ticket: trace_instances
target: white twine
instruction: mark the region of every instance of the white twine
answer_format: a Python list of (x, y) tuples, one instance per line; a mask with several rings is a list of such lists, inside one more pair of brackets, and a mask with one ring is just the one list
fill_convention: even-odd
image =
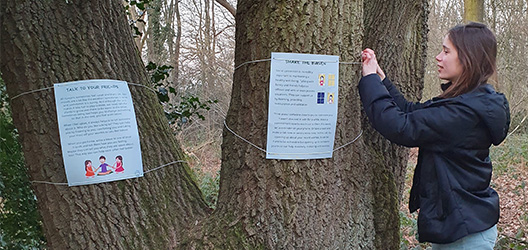
[(152, 169), (145, 171), (144, 174), (163, 168), (176, 163), (184, 163), (188, 161), (177, 160), (179, 161), (175, 161), (162, 165)]
[[(50, 86), (52, 87), (47, 87), (38, 89), (25, 92), (23, 92), (9, 99), (13, 100), (19, 97), (24, 95), (33, 93), (46, 90), (54, 89), (54, 86)], [(156, 93), (157, 93), (157, 89), (156, 91), (155, 89), (145, 85), (135, 83), (127, 82), (127, 84), (131, 85), (144, 87)]]
[[(267, 151), (239, 135), (231, 129), (230, 129), (225, 121), (224, 120), (224, 124), (227, 129), (234, 135), (240, 139), (261, 151), (265, 153), (267, 153)], [(188, 161), (177, 160), (179, 161), (177, 161), (169, 162), (169, 163), (161, 165), (155, 168), (145, 171), (144, 174), (146, 174), (166, 167), (172, 165), (176, 163), (184, 163)], [(339, 147), (335, 148), (332, 152), (334, 152), (347, 146), (353, 143), (358, 140), (361, 136), (363, 132), (363, 130), (361, 130), (359, 134), (351, 141)], [(270, 151), (270, 154), (283, 155), (293, 154), (302, 155), (310, 155), (328, 153), (330, 152), (324, 152), (302, 153), (271, 153)], [(45, 181), (29, 181), (32, 183), (42, 184), (57, 185), (68, 185), (68, 183), (51, 182)]]
[[(321, 152), (301, 153), (280, 153), (268, 152), (264, 149), (263, 148), (258, 146), (246, 139), (239, 135), (231, 129), (228, 126), (225, 120), (224, 119), (224, 124), (227, 129), (227, 130), (240, 139), (254, 147), (263, 152), (266, 153), (277, 155), (312, 155), (328, 153), (331, 151)], [(331, 152), (334, 152), (347, 146), (353, 143), (358, 140), (361, 136), (363, 132), (363, 130), (361, 130), (359, 134), (351, 141), (346, 143), (345, 144), (334, 149)]]
[(361, 62), (340, 62), (340, 64), (351, 65), (360, 65), (363, 63)]
[(131, 85), (144, 87), (156, 93), (158, 92), (157, 90), (153, 88), (146, 85), (138, 84), (136, 83), (126, 82)]
[(24, 95), (37, 92), (45, 90), (51, 89), (55, 88), (52, 86), (51, 87), (47, 87), (39, 89), (29, 91), (21, 93), (9, 99), (13, 100), (23, 95)]
[[(276, 153), (268, 152), (263, 148), (258, 146), (246, 139), (239, 135), (229, 128), (224, 119), (224, 124), (228, 131), (240, 139), (261, 151), (265, 153), (273, 154), (278, 155), (286, 155), (290, 154), (301, 155), (310, 155), (328, 153), (330, 152), (323, 152), (301, 153)], [(270, 58), (268, 59), (262, 59), (250, 61), (247, 61), (239, 65), (234, 68), (235, 71), (244, 65), (261, 62), (269, 61), (273, 60)], [(339, 147), (335, 148), (332, 152), (334, 152), (351, 144), (355, 142), (362, 135), (363, 131), (361, 130), (357, 137), (351, 141)], [(294, 59), (296, 61), (311, 62), (315, 62), (338, 63), (338, 61), (332, 61), (310, 60), (302, 60)], [(339, 62), (339, 64), (351, 65), (358, 64), (358, 65), (363, 64), (360, 62)], [(291, 60), (286, 58), (272, 58), (275, 60)]]
[[(295, 59), (277, 58), (272, 58), (275, 60), (292, 60), (306, 62), (321, 62), (332, 63), (336, 63), (339, 61), (330, 61), (312, 60), (301, 60)], [(266, 59), (262, 59), (250, 61), (247, 61), (235, 67), (234, 70), (235, 71), (244, 65), (252, 63), (264, 62), (273, 60), (270, 58)], [(359, 65), (363, 63), (359, 62), (339, 62), (339, 64), (343, 64), (348, 65), (358, 64)]]
[[(174, 161), (157, 167), (152, 169), (150, 169), (144, 172), (144, 174), (146, 174), (150, 172), (155, 171), (168, 166), (172, 165), (176, 163), (183, 163), (188, 161), (177, 160), (179, 161)], [(68, 185), (68, 183), (51, 182), (45, 181), (29, 181), (32, 183), (46, 184), (55, 185)], [(98, 184), (97, 182), (96, 184)]]
[(43, 184), (58, 185), (68, 185), (68, 183), (57, 183), (53, 182), (41, 181), (31, 181), (31, 183), (38, 183)]
[(525, 116), (517, 126), (508, 134), (507, 135), (505, 138), (507, 138), (515, 132), (516, 132), (517, 129), (521, 126), (523, 122), (527, 119), (528, 115), (526, 116)]
[(266, 150), (258, 146), (246, 139), (239, 135), (229, 128), (225, 120), (224, 119), (224, 124), (225, 126), (228, 130), (229, 131), (234, 135), (240, 139), (244, 141), (254, 147), (265, 153), (266, 153)]
[(360, 133), (351, 141), (347, 143), (346, 143), (343, 145), (334, 149), (333, 152), (334, 152), (351, 144), (358, 140), (362, 135), (363, 131), (364, 130), (360, 130)]
[[(45, 90), (49, 90), (54, 88), (54, 86), (50, 86), (52, 87), (46, 87), (21, 93), (9, 99), (13, 100), (21, 96)], [(234, 68), (235, 71), (241, 67), (248, 64), (253, 63), (263, 62), (273, 60), (270, 58), (266, 59), (262, 59), (250, 61), (245, 62), (239, 65)], [(139, 86), (144, 87), (156, 93), (157, 93), (157, 90), (151, 87), (144, 85), (135, 83), (127, 82), (130, 85)], [(363, 64), (360, 62), (339, 62), (339, 64), (343, 64), (347, 65), (354, 64)], [(309, 62), (318, 61), (318, 62), (321, 60), (295, 60), (298, 61), (304, 61)], [(288, 60), (290, 59), (282, 58), (274, 58), (272, 59), (279, 60)], [(322, 62), (333, 63), (337, 63), (337, 61), (320, 61)]]
[(244, 65), (251, 63), (263, 62), (267, 61), (271, 61), (271, 59), (259, 59), (261, 60), (248, 61), (243, 63), (239, 65), (234, 68), (234, 71), (236, 71), (236, 70)]
[[(224, 119), (224, 124), (227, 129), (234, 135), (252, 146), (265, 153), (268, 151), (258, 146), (246, 139), (242, 137), (229, 128)], [(54, 86), (42, 88), (21, 93), (9, 99), (13, 100), (19, 97), (24, 95), (42, 91), (47, 90), (54, 89)], [(234, 68), (235, 71), (241, 67), (248, 64), (253, 63), (263, 62), (273, 60), (270, 58), (266, 59), (262, 59), (250, 61), (245, 62), (239, 65)], [(175, 163), (185, 162), (187, 161), (175, 161), (156, 167), (156, 168), (145, 171), (144, 174), (166, 167)], [(357, 137), (351, 141), (331, 151), (334, 152), (349, 145), (353, 143), (362, 135), (363, 131), (361, 130)], [(68, 185), (68, 183), (59, 183), (43, 181), (31, 181), (31, 183), (47, 184), (54, 185)], [(131, 85), (144, 87), (156, 93), (158, 92), (154, 88), (144, 85), (135, 83), (127, 82), (127, 84)], [(361, 62), (339, 62), (339, 64), (361, 64)], [(319, 153), (298, 153), (302, 155), (307, 154), (314, 154), (329, 153), (327, 152), (321, 152)], [(309, 62), (316, 61), (321, 61), (319, 60), (296, 60), (299, 61), (305, 61)], [(284, 58), (272, 58), (278, 60), (289, 60)], [(322, 61), (325, 62), (332, 63), (336, 63), (339, 61)], [(270, 153), (271, 154), (288, 154), (286, 153)]]

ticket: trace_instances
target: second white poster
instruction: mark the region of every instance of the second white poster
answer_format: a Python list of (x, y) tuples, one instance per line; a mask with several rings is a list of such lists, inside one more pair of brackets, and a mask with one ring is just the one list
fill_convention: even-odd
[(338, 85), (339, 57), (330, 55), (297, 54), (293, 53), (272, 53), (271, 62), (267, 141), (267, 159), (309, 159), (332, 158), (337, 116), (338, 98)]

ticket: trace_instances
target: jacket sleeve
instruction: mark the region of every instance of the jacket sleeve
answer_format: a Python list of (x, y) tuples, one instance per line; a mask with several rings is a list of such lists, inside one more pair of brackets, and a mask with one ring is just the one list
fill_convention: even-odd
[(385, 87), (388, 91), (391, 96), (394, 100), (394, 101), (403, 112), (411, 112), (411, 111), (419, 109), (423, 107), (423, 104), (418, 102), (413, 103), (406, 100), (405, 98), (393, 83), (386, 77), (382, 82)]
[(379, 133), (392, 142), (398, 144), (411, 147), (445, 144), (453, 144), (465, 137), (465, 132), (475, 127), (478, 116), (469, 108), (464, 105), (452, 104), (446, 105), (430, 106), (405, 112), (400, 107), (376, 74), (372, 74), (363, 77), (360, 81), (359, 86), (359, 91), (365, 112), (371, 124)]

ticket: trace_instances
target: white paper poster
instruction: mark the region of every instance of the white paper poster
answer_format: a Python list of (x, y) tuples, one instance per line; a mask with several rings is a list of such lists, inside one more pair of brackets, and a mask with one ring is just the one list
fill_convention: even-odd
[(137, 123), (131, 96), (127, 82), (114, 80), (86, 80), (54, 84), (60, 138), (65, 169), (69, 186), (99, 183), (143, 176), (143, 169)]
[(339, 56), (285, 53), (272, 53), (271, 62), (267, 139), (267, 159), (308, 159), (331, 158), (333, 149), (337, 116), (338, 98), (338, 82)]

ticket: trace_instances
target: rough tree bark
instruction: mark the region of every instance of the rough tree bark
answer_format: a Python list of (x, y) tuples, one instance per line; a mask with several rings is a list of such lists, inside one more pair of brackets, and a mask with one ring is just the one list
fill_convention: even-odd
[[(12, 97), (24, 92), (52, 86), (53, 83), (85, 79), (110, 78), (145, 84), (148, 79), (130, 32), (121, 1), (117, 0), (67, 1), (61, 0), (39, 1), (12, 1), (0, 1), (0, 68), (8, 93)], [(190, 177), (188, 167), (184, 164), (177, 164), (147, 174), (141, 178), (93, 185), (72, 187), (43, 184), (33, 184), (44, 223), (45, 233), (50, 249), (170, 249), (177, 245), (181, 234), (188, 226), (207, 214), (208, 210), (199, 190)], [(55, 182), (67, 182), (62, 161), (53, 90), (43, 90), (21, 96), (11, 101), (14, 122), (19, 132), (28, 169), (32, 180)], [(183, 160), (184, 156), (171, 133), (155, 94), (146, 88), (130, 86), (137, 118), (145, 170), (176, 160)]]
[[(402, 0), (391, 1), (375, 0), (364, 3), (364, 23), (365, 31), (363, 45), (374, 49), (379, 59), (380, 65), (384, 70), (388, 78), (392, 80), (408, 100), (419, 101), (421, 97), (421, 92), (423, 88), (427, 47), (427, 35), (428, 1)], [(387, 249), (384, 238), (389, 237), (394, 244), (399, 240), (399, 235), (392, 231), (399, 226), (398, 202), (408, 202), (402, 200), (403, 195), (409, 150), (391, 143), (372, 130), (369, 124), (364, 119), (363, 126), (368, 132), (364, 138), (366, 143), (374, 154), (368, 154), (368, 161), (372, 169), (375, 183), (373, 193), (375, 200), (375, 221), (377, 236), (376, 249)], [(393, 244), (390, 248), (399, 249), (399, 245)], [(395, 196), (395, 188), (397, 192)]]
[[(219, 196), (217, 208), (209, 218), (201, 223), (186, 243), (188, 247), (204, 247), (233, 248), (237, 247), (277, 249), (399, 249), (398, 189), (403, 181), (406, 164), (406, 151), (391, 145), (370, 128), (362, 113), (356, 86), (360, 76), (360, 65), (340, 65), (340, 96), (335, 145), (340, 146), (350, 141), (364, 129), (364, 136), (354, 144), (335, 152), (332, 159), (288, 161), (266, 160), (264, 153), (225, 130), (222, 148), (222, 164)], [(416, 97), (422, 85), (427, 9), (427, 1), (403, 0), (388, 4), (384, 1), (288, 1), (256, 1), (240, 0), (237, 7), (236, 20), (236, 45), (235, 66), (253, 60), (269, 58), (272, 52), (288, 52), (339, 55), (341, 61), (359, 61), (360, 52), (365, 45), (380, 49), (381, 59), (391, 77), (410, 79), (401, 82), (407, 95)], [(265, 149), (266, 141), (268, 93), (270, 62), (246, 64), (235, 71), (231, 102), (226, 121), (229, 127), (246, 139)]]
[[(427, 0), (416, 1), (402, 0), (390, 1), (377, 0), (365, 2), (365, 30), (363, 46), (375, 49), (380, 65), (391, 80), (396, 84), (407, 99), (413, 101), (420, 101), (424, 80), (427, 45), (427, 32), (428, 4)], [(404, 187), (408, 150), (390, 143), (375, 133), (376, 137), (368, 140), (379, 152), (387, 152), (383, 165), (392, 167), (400, 198), (401, 198)]]

